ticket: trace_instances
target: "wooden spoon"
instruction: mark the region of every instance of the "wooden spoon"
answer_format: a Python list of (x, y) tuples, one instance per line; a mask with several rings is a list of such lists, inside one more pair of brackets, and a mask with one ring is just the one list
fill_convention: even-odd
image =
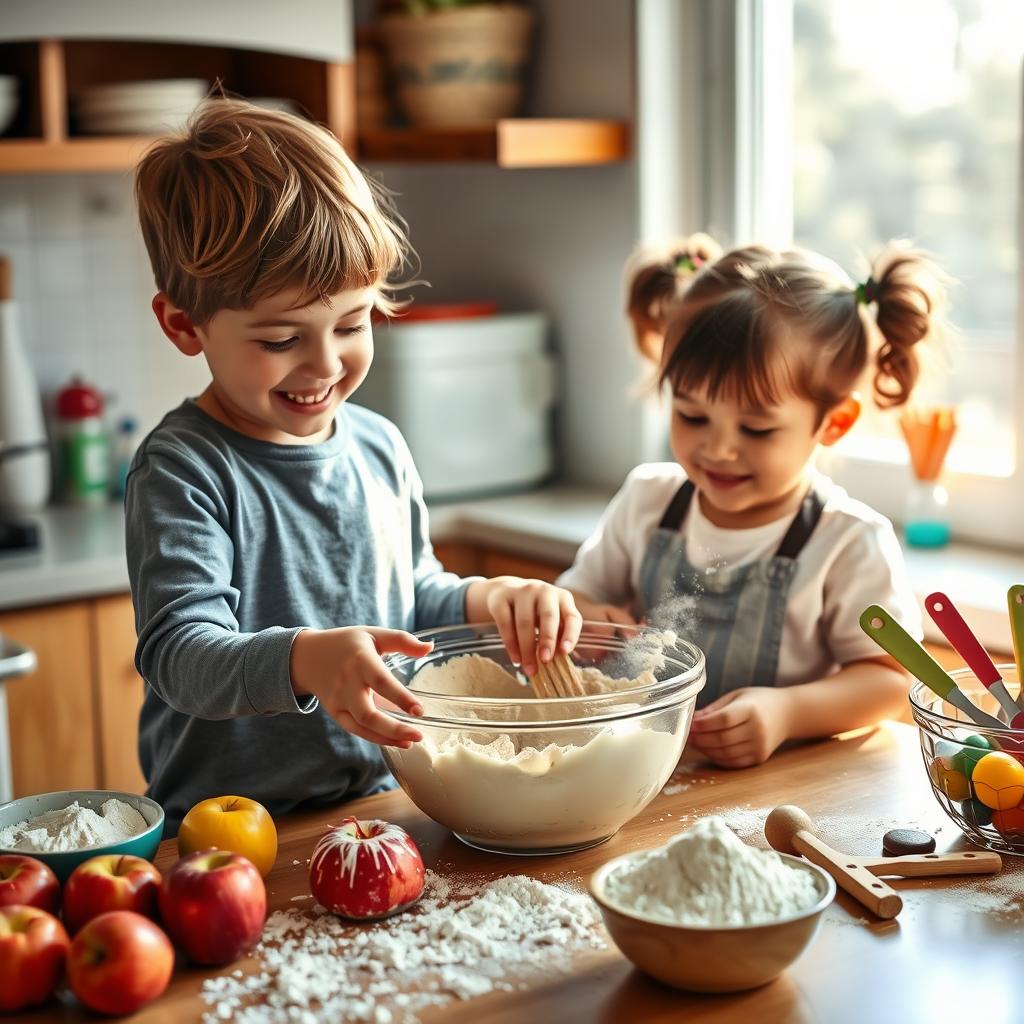
[(564, 653), (555, 653), (550, 661), (545, 662), (538, 659), (538, 668), (531, 680), (531, 685), (539, 698), (559, 698), (588, 696), (575, 663)]
[(893, 875), (905, 877), (923, 877), (954, 874), (981, 874), (998, 872), (1003, 864), (999, 855), (991, 852), (960, 852), (941, 854), (911, 855), (900, 857), (859, 857), (842, 854), (828, 845), (816, 835), (813, 822), (803, 810), (792, 805), (784, 805), (773, 809), (766, 819), (764, 830), (767, 841), (775, 849), (781, 852), (801, 854), (831, 874), (837, 884), (880, 918), (892, 919), (902, 910), (902, 898), (889, 886), (878, 879), (879, 875)]

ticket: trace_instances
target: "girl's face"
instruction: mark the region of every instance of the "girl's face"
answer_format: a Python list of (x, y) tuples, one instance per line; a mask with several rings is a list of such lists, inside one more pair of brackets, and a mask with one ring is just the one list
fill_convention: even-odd
[(341, 291), (326, 306), (318, 300), (305, 306), (298, 291), (287, 291), (262, 300), (249, 310), (220, 310), (207, 325), (195, 329), (214, 381), (203, 399), (217, 403), (214, 412), (238, 431), (258, 439), (283, 444), (315, 444), (331, 436), (336, 409), (363, 382), (373, 356), (370, 314), (374, 299), (373, 288)]
[(819, 409), (810, 401), (790, 394), (781, 404), (765, 407), (754, 407), (720, 397), (712, 401), (703, 389), (674, 395), (671, 434), (672, 452), (699, 492), (703, 512), (716, 525), (728, 528), (745, 528), (766, 524), (797, 508), (804, 495), (809, 467), (818, 443), (832, 443), (848, 429), (857, 413), (836, 432), (835, 409), (819, 424)]

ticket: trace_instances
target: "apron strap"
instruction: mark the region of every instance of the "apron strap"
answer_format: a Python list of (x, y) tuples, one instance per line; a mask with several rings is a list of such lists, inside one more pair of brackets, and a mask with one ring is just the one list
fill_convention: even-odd
[(799, 555), (815, 529), (824, 509), (825, 501), (813, 485), (803, 500), (800, 508), (790, 525), (777, 550), (775, 557), (796, 559)]
[(675, 532), (679, 530), (686, 515), (695, 490), (694, 486), (688, 478), (678, 490), (674, 496), (660, 522), (659, 528)]
[[(775, 557), (797, 558), (815, 529), (824, 509), (825, 501), (813, 486), (804, 498), (800, 508), (791, 523), (776, 552)], [(677, 532), (684, 520), (695, 492), (694, 486), (690, 480), (686, 480), (677, 491), (665, 512), (659, 525), (661, 529)]]

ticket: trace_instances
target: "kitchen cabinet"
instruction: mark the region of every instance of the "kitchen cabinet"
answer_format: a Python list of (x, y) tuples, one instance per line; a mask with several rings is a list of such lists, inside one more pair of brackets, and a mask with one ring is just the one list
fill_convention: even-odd
[(130, 596), (126, 594), (0, 613), (0, 632), (35, 652), (39, 663), (35, 673), (7, 682), (8, 712), (14, 797), (66, 789), (96, 788), (140, 792), (146, 787), (137, 760), (137, 722), (144, 691), (142, 681), (133, 668), (135, 633)]
[(488, 577), (507, 575), (538, 579), (553, 582), (567, 566), (539, 560), (500, 550), (457, 542), (440, 542), (434, 545), (435, 554), (447, 570), (462, 576), (477, 575)]
[(90, 602), (71, 603), (0, 614), (0, 632), (37, 654), (37, 671), (6, 683), (14, 797), (65, 789), (101, 788), (96, 733), (96, 707), (94, 699)]
[(96, 729), (100, 776), (105, 788), (134, 792), (144, 792), (145, 780), (138, 762), (137, 742), (139, 713), (143, 702), (145, 686), (134, 665), (136, 641), (134, 611), (130, 595), (124, 594), (91, 600), (95, 670), (94, 684), (98, 717)]

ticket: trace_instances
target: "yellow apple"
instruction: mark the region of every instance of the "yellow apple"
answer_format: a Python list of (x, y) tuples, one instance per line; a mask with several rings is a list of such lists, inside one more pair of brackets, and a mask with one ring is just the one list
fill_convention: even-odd
[(181, 858), (195, 851), (215, 848), (240, 854), (252, 862), (263, 877), (267, 876), (275, 863), (277, 852), (277, 832), (272, 818), (264, 806), (257, 801), (244, 797), (231, 795), (206, 799), (193, 806), (184, 817), (178, 835), (178, 850)]

